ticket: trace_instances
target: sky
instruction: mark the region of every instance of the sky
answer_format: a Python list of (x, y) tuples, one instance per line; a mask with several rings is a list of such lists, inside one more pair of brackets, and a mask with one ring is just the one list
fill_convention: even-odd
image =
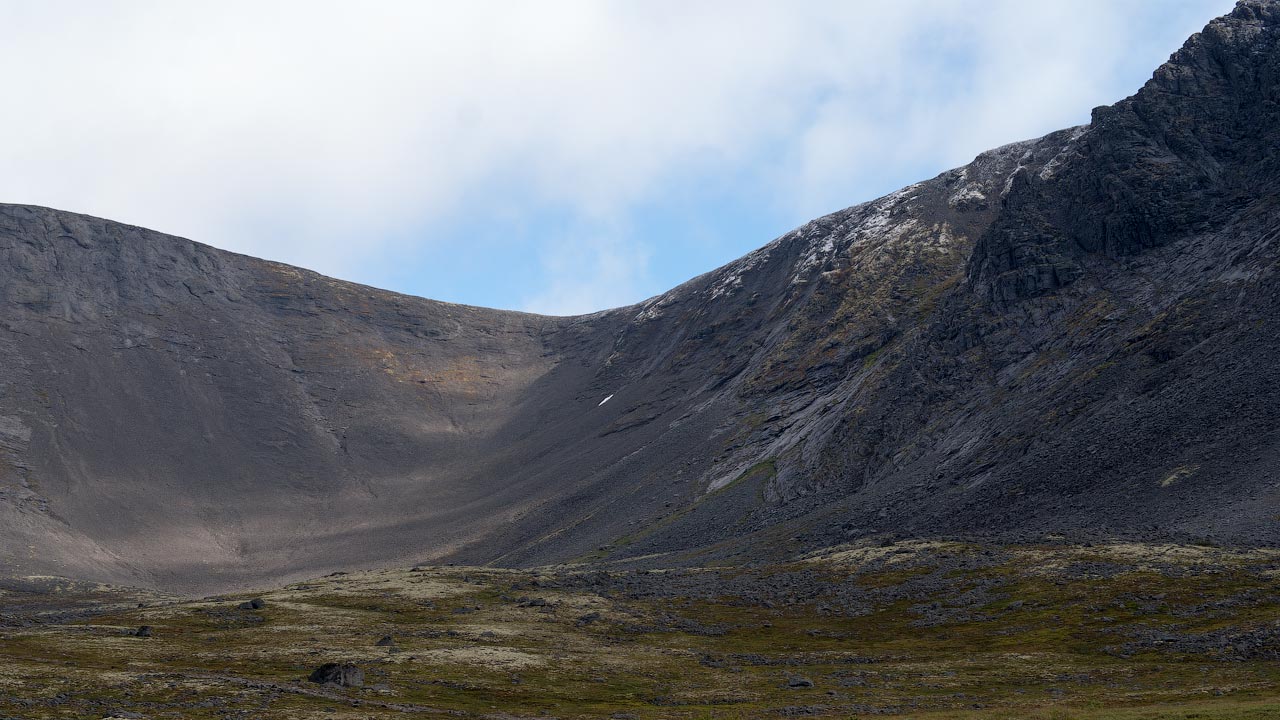
[(882, 195), (966, 162), (983, 150), (1088, 121), (1090, 109), (1131, 95), (1188, 36), (1232, 7), (1232, 0), (910, 0), (493, 2), (268, 0), (190, 3), (107, 0), (0, 0), (0, 64), (6, 84), (0, 126), (0, 202), (37, 204), (109, 218), (383, 288), (447, 301), (552, 314), (583, 313), (638, 302), (740, 256), (814, 217)]

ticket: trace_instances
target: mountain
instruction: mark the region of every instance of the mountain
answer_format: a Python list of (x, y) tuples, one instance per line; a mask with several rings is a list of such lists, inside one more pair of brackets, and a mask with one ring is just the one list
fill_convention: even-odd
[(577, 560), (645, 566), (768, 561), (859, 537), (948, 537), (1022, 541), (1051, 537), (1280, 543), (1280, 282), (1280, 2), (1246, 0), (1191, 38), (1133, 97), (1094, 110), (1090, 124), (985, 152), (967, 166), (816, 220), (727, 265), (635, 306), (567, 319), (460, 306), (372, 289), (106, 220), (37, 207), (0, 205), (0, 575), (47, 574), (193, 591), (284, 581), (338, 569), (423, 561), (521, 566)]

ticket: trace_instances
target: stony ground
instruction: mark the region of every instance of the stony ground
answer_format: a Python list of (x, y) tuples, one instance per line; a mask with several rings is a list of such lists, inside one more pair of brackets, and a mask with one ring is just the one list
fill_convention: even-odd
[[(436, 567), (337, 574), (271, 591), (193, 600), (43, 578), (7, 581), (0, 592), (0, 718), (376, 718), (413, 715), (591, 718), (709, 718), (906, 716), (928, 718), (1175, 718), (1232, 719), (1280, 717), (1280, 552), (1188, 546), (1042, 544), (1012, 547), (919, 542), (842, 548), (777, 566), (651, 572), (561, 566), (534, 571)], [(310, 673), (325, 663), (351, 664), (364, 676), (359, 688), (309, 682)]]

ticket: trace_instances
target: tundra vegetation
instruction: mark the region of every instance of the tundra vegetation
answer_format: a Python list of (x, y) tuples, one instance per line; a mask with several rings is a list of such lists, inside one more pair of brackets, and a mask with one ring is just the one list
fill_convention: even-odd
[[(1239, 720), (1280, 716), (1280, 551), (1141, 544), (1074, 545), (1051, 539), (1018, 546), (926, 541), (843, 546), (785, 563), (749, 567), (649, 570), (574, 564), (525, 570), (446, 566), (340, 573), (275, 589), (193, 599), (43, 577), (9, 581), (0, 597), (0, 718), (375, 718), (408, 716), (610, 718), (908, 717), (951, 719), (992, 717)], [(317, 677), (358, 677), (357, 682), (316, 682)]]

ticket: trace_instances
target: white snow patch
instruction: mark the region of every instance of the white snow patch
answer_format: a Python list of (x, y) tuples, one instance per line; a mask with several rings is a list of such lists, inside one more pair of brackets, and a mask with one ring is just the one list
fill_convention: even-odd
[(955, 207), (961, 203), (968, 200), (982, 200), (986, 199), (986, 195), (977, 184), (970, 184), (963, 187), (950, 197), (948, 201), (950, 206)]
[(787, 236), (782, 237), (766, 246), (748, 254), (736, 262), (724, 268), (724, 274), (710, 289), (710, 298), (715, 299), (721, 296), (730, 294), (742, 285), (742, 278), (744, 274), (756, 268), (768, 259), (770, 255), (770, 249)]
[(1065, 155), (1074, 143), (1087, 132), (1088, 126), (1081, 126), (1075, 128), (1067, 141), (1056, 155), (1046, 163), (1039, 174), (1040, 179), (1045, 180), (1052, 178), (1057, 168), (1061, 163)]
[(662, 316), (664, 309), (677, 301), (677, 288), (651, 299), (643, 304), (641, 311), (635, 316), (634, 321), (638, 323), (655, 319)]
[(843, 231), (843, 236), (839, 245), (845, 253), (871, 245), (881, 246), (898, 240), (918, 223), (913, 219), (895, 221), (892, 217), (893, 211), (913, 200), (922, 183), (915, 183), (869, 203), (854, 208), (846, 231), (842, 228), (811, 238), (808, 252), (797, 265), (789, 284), (796, 285), (805, 281), (807, 275), (813, 268), (830, 259), (838, 252), (837, 235)]
[(1007, 177), (1002, 190), (1001, 197), (1006, 197), (1011, 190), (1014, 180), (1019, 173), (1026, 167), (1020, 163)]
[(982, 153), (977, 157), (980, 159), (986, 158), (999, 159), (1005, 159), (1012, 158), (1014, 154), (1020, 150), (1022, 151), (1021, 158), (1024, 160), (1030, 156), (1031, 150), (1039, 139), (1030, 139), (1028, 140), (1018, 141), (1004, 145)]
[(657, 303), (652, 304), (644, 307), (641, 312), (636, 315), (634, 321), (638, 323), (644, 322), (655, 319), (661, 316), (661, 310)]
[(614, 394), (611, 394), (606, 397), (599, 403), (597, 407), (599, 407), (606, 403), (613, 397), (614, 397)]
[(805, 257), (797, 264), (795, 273), (791, 281), (792, 285), (797, 284), (808, 271), (831, 257), (835, 249), (835, 242), (829, 233), (812, 241)]
[(1016, 163), (1015, 167), (1006, 177), (1001, 196), (1007, 194), (1012, 186), (1013, 179), (1032, 157), (1038, 139), (1032, 139), (1012, 143), (987, 151), (978, 155), (972, 164), (979, 172), (980, 176), (993, 179), (1003, 172), (1003, 168)]

